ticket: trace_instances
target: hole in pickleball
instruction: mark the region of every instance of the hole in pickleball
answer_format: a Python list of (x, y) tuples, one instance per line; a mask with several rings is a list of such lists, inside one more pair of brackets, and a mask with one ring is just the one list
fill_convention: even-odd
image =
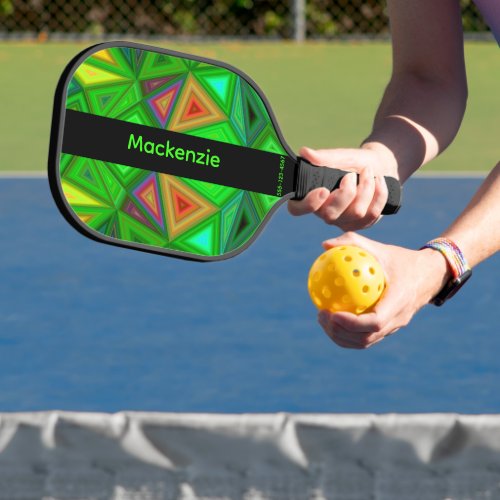
[(345, 256), (344, 259), (344, 261), (348, 262), (352, 261), (352, 257), (350, 256)]
[(320, 298), (315, 294), (313, 294), (313, 298), (314, 302), (315, 303), (317, 307), (321, 308), (322, 306), (322, 302)]
[(375, 269), (372, 267), (370, 267), (369, 270), (370, 274), (374, 275), (375, 273)]
[(329, 287), (325, 285), (322, 289), (322, 294), (326, 299), (330, 298), (332, 294), (331, 291)]
[(380, 291), (381, 291), (382, 287), (381, 283), (380, 285), (379, 283), (377, 290)]
[(365, 285), (362, 289), (363, 293), (368, 293), (369, 291), (369, 286)]
[(359, 306), (358, 306), (356, 309), (356, 314), (360, 314), (367, 308)]
[(343, 295), (342, 300), (343, 303), (345, 304), (349, 304), (351, 301), (350, 297), (347, 295)]
[(360, 275), (360, 271), (358, 269), (354, 269), (352, 272), (353, 276), (355, 277), (359, 277)]
[(330, 264), (327, 266), (327, 270), (330, 272), (334, 272), (335, 268), (336, 267), (332, 264)]
[(338, 277), (334, 280), (334, 284), (339, 287), (343, 286), (344, 284), (344, 279), (342, 277)]
[(321, 273), (320, 271), (316, 271), (313, 276), (313, 280), (316, 282), (318, 282), (321, 278)]
[(366, 253), (362, 252), (359, 252), (359, 255), (362, 257), (366, 257)]

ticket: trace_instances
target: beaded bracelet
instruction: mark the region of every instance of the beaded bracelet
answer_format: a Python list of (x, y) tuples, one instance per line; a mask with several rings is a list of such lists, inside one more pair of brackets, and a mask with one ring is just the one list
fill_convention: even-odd
[(440, 252), (446, 259), (451, 269), (454, 279), (462, 275), (470, 269), (462, 252), (458, 246), (451, 240), (447, 238), (436, 238), (425, 244), (422, 248), (431, 248)]
[(438, 306), (442, 305), (445, 301), (453, 296), (470, 277), (472, 273), (471, 269), (459, 247), (451, 240), (447, 238), (436, 238), (425, 244), (421, 249), (428, 248), (439, 251), (445, 258), (451, 270), (453, 277), (445, 286), (441, 291), (431, 302)]

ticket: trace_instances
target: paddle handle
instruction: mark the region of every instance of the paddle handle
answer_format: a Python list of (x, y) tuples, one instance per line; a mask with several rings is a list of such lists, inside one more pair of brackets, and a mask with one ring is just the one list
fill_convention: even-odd
[[(302, 200), (311, 190), (321, 187), (325, 187), (331, 191), (338, 188), (343, 177), (349, 173), (339, 169), (323, 166), (316, 166), (299, 156), (298, 161), (297, 183), (294, 200)], [(402, 186), (396, 178), (384, 176), (388, 190), (388, 197), (387, 202), (382, 212), (383, 215), (395, 214), (399, 209), (401, 205), (402, 193)], [(357, 175), (357, 182), (359, 182), (359, 175)]]

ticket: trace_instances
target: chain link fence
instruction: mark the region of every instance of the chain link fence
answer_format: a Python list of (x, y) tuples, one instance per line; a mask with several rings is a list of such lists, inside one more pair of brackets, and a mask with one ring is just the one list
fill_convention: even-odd
[[(388, 32), (388, 20), (385, 13), (385, 2), (380, 0), (177, 0), (170, 1), (164, 0), (0, 0), (0, 37), (37, 37), (42, 39), (64, 37), (102, 37), (120, 35), (148, 37), (217, 37), (301, 39), (308, 38), (334, 38), (349, 35), (385, 36)], [(471, 0), (461, 0), (464, 27), (467, 32), (483, 33), (489, 31)]]

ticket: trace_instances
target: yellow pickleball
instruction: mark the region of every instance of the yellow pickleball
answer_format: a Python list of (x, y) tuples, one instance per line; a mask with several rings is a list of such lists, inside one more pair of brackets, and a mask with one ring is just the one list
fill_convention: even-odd
[(382, 267), (375, 257), (365, 250), (355, 246), (340, 246), (329, 249), (317, 258), (310, 270), (308, 280), (308, 290), (314, 304), (320, 309), (325, 309), (333, 312), (346, 311), (358, 314), (368, 312), (377, 302), (385, 289), (385, 279)]

